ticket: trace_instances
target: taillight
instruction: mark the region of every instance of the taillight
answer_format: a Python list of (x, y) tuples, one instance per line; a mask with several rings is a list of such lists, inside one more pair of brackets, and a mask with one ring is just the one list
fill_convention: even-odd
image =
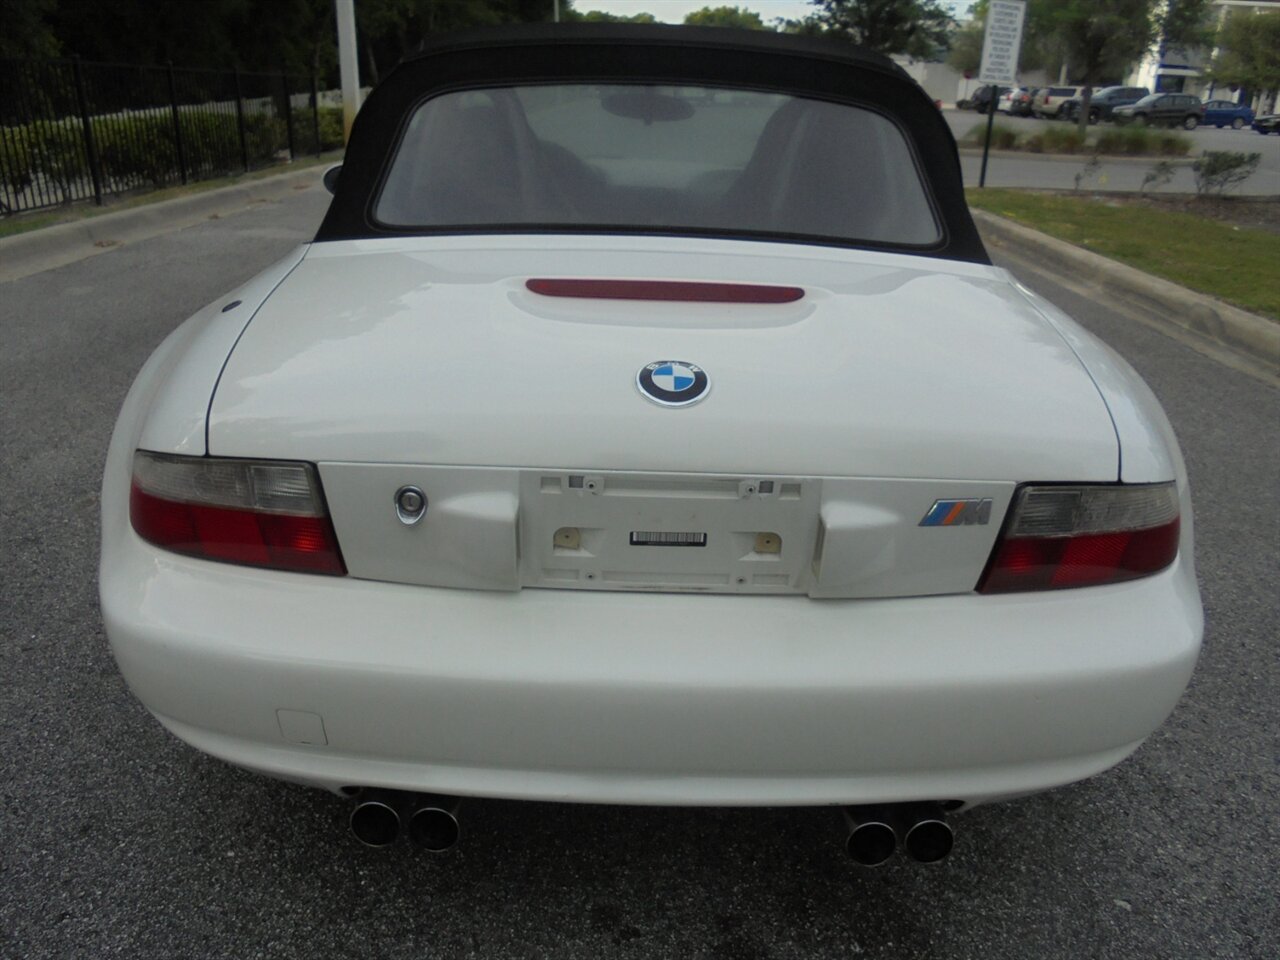
[(1115, 583), (1153, 574), (1169, 566), (1177, 555), (1180, 524), (1178, 494), (1174, 483), (1143, 485), (1023, 486), (1018, 492), (1005, 527), (977, 589), (988, 593), (1054, 589)]
[(309, 463), (189, 457), (158, 454), (139, 450), (134, 457), (130, 507), (131, 524), (140, 537), (162, 548), (210, 560), (295, 571), (339, 575), (346, 573), (314, 466)]

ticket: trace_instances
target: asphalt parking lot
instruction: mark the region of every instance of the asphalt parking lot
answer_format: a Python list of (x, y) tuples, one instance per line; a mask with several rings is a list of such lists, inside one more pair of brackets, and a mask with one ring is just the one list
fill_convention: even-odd
[(1173, 716), (1132, 759), (1099, 778), (1043, 795), (958, 816), (956, 853), (938, 868), (897, 861), (879, 871), (858, 871), (843, 857), (840, 819), (830, 810), (620, 808), (481, 801), (463, 807), (463, 844), (435, 859), (402, 845), (389, 852), (365, 851), (345, 832), (346, 803), (330, 795), (253, 776), (203, 756), (169, 736), (129, 694), (115, 668), (99, 622), (96, 593), (98, 485), (111, 426), (134, 373), (162, 337), (185, 317), (311, 235), (326, 201), (314, 187), (285, 200), (0, 286), (0, 548), (5, 559), (0, 594), (0, 956), (11, 958), (397, 957), (716, 958), (1271, 958), (1280, 943), (1280, 660), (1277, 654), (1277, 547), (1280, 543), (1280, 392), (1118, 315), (1083, 289), (1069, 290), (1017, 263), (1014, 270), (1109, 341), (1135, 364), (1163, 401), (1185, 446), (1197, 511), (1198, 559), (1208, 623), (1205, 650), (1190, 690)]

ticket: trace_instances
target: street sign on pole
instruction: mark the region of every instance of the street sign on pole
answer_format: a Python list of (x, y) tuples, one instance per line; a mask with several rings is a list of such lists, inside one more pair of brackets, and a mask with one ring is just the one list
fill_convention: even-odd
[(984, 188), (992, 133), (1000, 85), (1015, 86), (1026, 5), (1024, 0), (991, 0), (988, 9), (979, 79), (981, 83), (991, 85), (991, 95), (987, 102), (988, 120), (980, 174), (979, 187)]
[(990, 0), (986, 25), (979, 78), (980, 82), (987, 84), (1010, 85), (1015, 84), (1026, 6), (1024, 0)]

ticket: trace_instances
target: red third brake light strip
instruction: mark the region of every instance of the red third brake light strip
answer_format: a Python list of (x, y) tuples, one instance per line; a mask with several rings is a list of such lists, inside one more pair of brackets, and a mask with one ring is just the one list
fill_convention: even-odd
[(804, 297), (804, 290), (797, 287), (750, 284), (677, 281), (590, 279), (528, 279), (525, 286), (532, 292), (551, 297), (749, 304), (774, 304), (794, 302)]

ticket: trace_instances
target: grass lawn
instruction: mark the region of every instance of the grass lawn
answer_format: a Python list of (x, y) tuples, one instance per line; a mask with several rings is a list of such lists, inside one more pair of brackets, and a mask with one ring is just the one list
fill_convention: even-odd
[(1219, 298), (1252, 312), (1280, 321), (1280, 233), (1234, 225), (1195, 215), (1102, 198), (1002, 189), (967, 190), (969, 204), (1179, 284)]

